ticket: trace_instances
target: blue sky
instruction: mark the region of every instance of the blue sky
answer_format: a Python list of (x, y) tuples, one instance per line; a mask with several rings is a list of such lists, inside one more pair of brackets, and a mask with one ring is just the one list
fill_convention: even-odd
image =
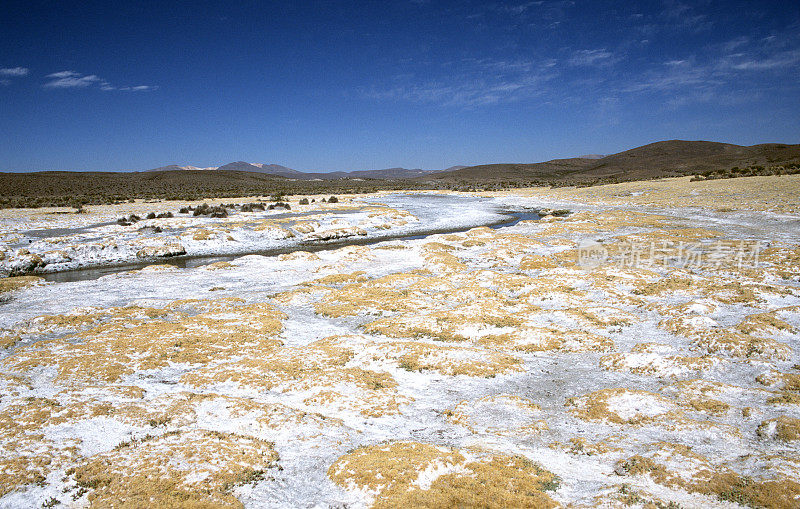
[(0, 36), (0, 171), (146, 169), (172, 163), (214, 166), (237, 160), (281, 164), (300, 170), (356, 170), (399, 166), (428, 169), (494, 162), (532, 162), (591, 153), (611, 153), (663, 139), (701, 139), (734, 143), (800, 142), (800, 2), (563, 1), (499, 2), (413, 0), (393, 1), (177, 2), (50, 2), (4, 1)]

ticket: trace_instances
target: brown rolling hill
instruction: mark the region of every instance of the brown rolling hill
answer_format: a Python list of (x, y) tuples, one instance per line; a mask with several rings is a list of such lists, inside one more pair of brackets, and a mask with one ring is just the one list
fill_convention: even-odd
[(653, 143), (597, 159), (582, 158), (562, 159), (530, 164), (494, 164), (474, 166), (447, 172), (441, 172), (416, 179), (420, 181), (458, 182), (476, 184), (481, 183), (506, 182), (557, 185), (581, 185), (593, 183), (649, 179), (696, 174), (717, 170), (728, 170), (734, 167), (769, 166), (800, 162), (800, 145), (770, 144), (743, 146), (715, 142), (671, 140)]
[(492, 164), (452, 169), (408, 178), (410, 170), (391, 169), (375, 178), (369, 178), (356, 172), (340, 175), (323, 174), (313, 179), (300, 179), (260, 172), (228, 169), (205, 170), (197, 169), (173, 169), (148, 172), (74, 172), (52, 171), (24, 173), (0, 173), (0, 208), (95, 204), (117, 202), (134, 198), (155, 199), (192, 199), (262, 195), (374, 192), (378, 190), (499, 188), (538, 185), (560, 186), (597, 184), (698, 174), (705, 174), (703, 178), (723, 178), (754, 175), (800, 172), (800, 145), (766, 144), (747, 146), (701, 141), (684, 141), (674, 140), (654, 143), (597, 159), (587, 157), (555, 160), (532, 164)]

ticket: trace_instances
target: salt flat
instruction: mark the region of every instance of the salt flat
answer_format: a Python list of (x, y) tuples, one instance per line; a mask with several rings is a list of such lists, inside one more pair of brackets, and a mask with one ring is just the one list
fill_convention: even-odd
[[(675, 179), (573, 189), (533, 189), (471, 194), (390, 193), (342, 198), (335, 204), (292, 205), (292, 210), (232, 214), (225, 219), (180, 215), (119, 226), (117, 217), (169, 212), (194, 204), (169, 202), (91, 207), (83, 214), (53, 214), (54, 210), (0, 210), (1, 269), (10, 272), (35, 266), (44, 271), (119, 264), (125, 269), (95, 278), (54, 283), (30, 276), (0, 279), (0, 387), (0, 507), (26, 507), (60, 503), (66, 506), (383, 507), (482, 505), (493, 507), (798, 507), (800, 490), (800, 177), (783, 176), (697, 182)], [(499, 221), (503, 210), (527, 208), (570, 209), (566, 217), (547, 216), (496, 229), (478, 225)], [(318, 250), (319, 244), (339, 239), (410, 235), (435, 229), (459, 231)], [(225, 260), (184, 268), (158, 261), (181, 250), (188, 255), (228, 256)], [(245, 254), (286, 247), (280, 255)]]

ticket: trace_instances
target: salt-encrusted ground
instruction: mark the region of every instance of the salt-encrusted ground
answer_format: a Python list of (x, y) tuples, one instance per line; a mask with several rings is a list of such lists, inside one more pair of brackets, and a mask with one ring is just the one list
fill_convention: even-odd
[[(218, 218), (179, 211), (200, 203), (164, 202), (92, 207), (80, 213), (61, 209), (5, 210), (0, 214), (0, 275), (43, 273), (109, 266), (151, 263), (155, 260), (176, 257), (198, 257), (218, 255), (237, 255), (295, 249), (300, 246), (352, 238), (384, 238), (463, 228), (506, 219), (489, 200), (441, 195), (432, 195), (428, 200), (404, 200), (389, 196), (350, 197), (335, 203), (323, 203), (319, 196), (310, 204), (301, 205), (295, 201), (291, 210), (283, 209), (244, 211), (240, 208), (228, 208), (229, 216)], [(142, 220), (121, 223), (117, 220), (129, 219), (133, 214)], [(232, 200), (211, 200), (212, 207)], [(239, 202), (259, 203), (250, 198)], [(412, 211), (404, 209), (403, 205), (411, 205)], [(271, 203), (264, 201), (262, 209)]]
[[(369, 235), (437, 224), (456, 227), (496, 220), (496, 207), (566, 207), (574, 213), (497, 229), (488, 228), (323, 251), (266, 256), (250, 255), (194, 268), (155, 265), (82, 281), (48, 284), (34, 277), (0, 279), (0, 358), (0, 507), (89, 506), (403, 507), (420, 506), (728, 507), (745, 506), (798, 507), (800, 497), (800, 178), (774, 177), (691, 183), (684, 179), (571, 190), (523, 190), (484, 197), (381, 196), (327, 205), (291, 210), (311, 217), (232, 216), (224, 220), (164, 219), (188, 253), (228, 253), (226, 241), (259, 247), (274, 241), (276, 229), (304, 238), (297, 224), (315, 221), (314, 232), (360, 227)], [(127, 214), (176, 209), (179, 204), (133, 204), (89, 210), (87, 215), (49, 215), (28, 211), (2, 211), (6, 260), (15, 259), (34, 227), (80, 228)], [(128, 258), (157, 236), (114, 227), (90, 227), (94, 245), (118, 245)], [(85, 229), (64, 232), (57, 245), (82, 261)], [(193, 240), (200, 229), (218, 242)], [(33, 240), (31, 254), (44, 249), (44, 240)]]

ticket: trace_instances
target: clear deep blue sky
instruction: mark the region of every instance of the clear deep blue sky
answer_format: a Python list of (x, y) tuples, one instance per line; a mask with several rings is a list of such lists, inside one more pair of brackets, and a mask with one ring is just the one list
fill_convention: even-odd
[(700, 139), (741, 144), (800, 141), (800, 2), (563, 1), (499, 2), (414, 0), (394, 1), (178, 2), (4, 1), (0, 18), (0, 171), (147, 169), (172, 163), (214, 166), (237, 160), (281, 164), (300, 170), (353, 170), (400, 166), (429, 169), (494, 162), (531, 162), (590, 153), (611, 153), (663, 139)]

